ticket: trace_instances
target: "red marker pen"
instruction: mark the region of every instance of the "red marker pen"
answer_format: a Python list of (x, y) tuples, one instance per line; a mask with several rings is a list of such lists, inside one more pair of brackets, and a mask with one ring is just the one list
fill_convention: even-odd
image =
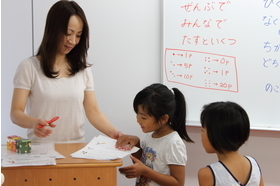
[[(49, 124), (59, 119), (59, 117), (57, 116), (48, 121), (46, 122)], [(40, 128), (44, 127), (44, 125), (40, 125), (36, 128)]]

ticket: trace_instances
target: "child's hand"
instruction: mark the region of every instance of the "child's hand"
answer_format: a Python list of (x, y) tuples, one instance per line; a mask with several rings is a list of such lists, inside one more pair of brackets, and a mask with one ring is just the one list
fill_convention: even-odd
[(143, 175), (144, 172), (148, 167), (145, 165), (138, 159), (131, 155), (130, 157), (132, 160), (134, 164), (133, 165), (121, 168), (119, 168), (120, 173), (124, 174), (127, 178), (133, 178), (137, 177), (141, 175)]
[(135, 145), (139, 144), (140, 139), (136, 136), (128, 135), (121, 135), (123, 136), (119, 136), (119, 138), (117, 140), (115, 147), (119, 149), (120, 150), (131, 150)]

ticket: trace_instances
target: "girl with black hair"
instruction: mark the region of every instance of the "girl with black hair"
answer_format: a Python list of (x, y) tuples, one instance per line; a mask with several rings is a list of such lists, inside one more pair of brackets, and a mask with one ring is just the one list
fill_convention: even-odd
[(244, 156), (238, 153), (238, 149), (246, 142), (249, 137), (250, 129), (250, 125), (249, 118), (245, 110), (239, 105), (233, 102), (215, 102), (204, 106), (200, 117), (202, 128), (201, 133), (202, 143), (204, 148), (207, 153), (216, 153), (219, 161), (200, 169), (198, 173), (199, 186), (263, 186), (264, 184), (262, 179), (260, 167), (255, 159), (249, 156)]
[(147, 133), (144, 139), (136, 145), (142, 149), (131, 156), (131, 158), (134, 164), (130, 166), (118, 169), (121, 173), (125, 174), (127, 178), (133, 178), (138, 177), (137, 180), (136, 185), (147, 185), (154, 186), (158, 185), (175, 186), (183, 186), (185, 181), (185, 167), (187, 159), (186, 148), (184, 141), (189, 142), (193, 142), (188, 135), (186, 129), (186, 103), (183, 95), (177, 88), (169, 89), (164, 85), (157, 83), (149, 86), (140, 91), (136, 96), (133, 103), (134, 110), (137, 116), (137, 120), (143, 132)]

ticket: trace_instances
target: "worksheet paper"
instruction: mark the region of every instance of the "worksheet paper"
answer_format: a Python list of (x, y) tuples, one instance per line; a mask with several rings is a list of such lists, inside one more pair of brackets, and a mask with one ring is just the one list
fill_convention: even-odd
[(1, 159), (2, 161), (1, 166), (5, 167), (26, 166), (33, 166), (52, 165), (56, 165), (56, 163), (55, 159), (60, 158), (65, 158), (65, 157), (56, 151), (53, 143), (32, 143), (31, 146), (31, 153), (24, 154), (20, 154), (10, 150), (8, 150), (6, 146), (1, 146)]
[(123, 151), (116, 148), (115, 149), (116, 140), (100, 135), (98, 137), (94, 137), (85, 147), (70, 155), (73, 156), (71, 157), (78, 158), (92, 159), (101, 160), (111, 160), (124, 158), (125, 156), (129, 155), (138, 151), (140, 149), (137, 147), (133, 147), (131, 150), (127, 151)]

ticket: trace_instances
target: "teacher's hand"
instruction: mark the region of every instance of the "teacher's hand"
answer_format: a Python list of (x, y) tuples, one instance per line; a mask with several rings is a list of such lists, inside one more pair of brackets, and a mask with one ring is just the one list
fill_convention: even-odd
[(111, 138), (116, 139), (118, 139), (121, 135), (122, 137), (123, 133), (119, 131), (115, 131), (112, 136)]
[(120, 150), (131, 150), (134, 146), (138, 145), (139, 147), (140, 140), (137, 136), (129, 135), (123, 135), (121, 136), (117, 139), (117, 141), (115, 147), (119, 149)]
[(52, 123), (47, 123), (47, 121), (42, 119), (37, 119), (35, 123), (33, 124), (33, 128), (34, 134), (38, 137), (44, 138), (45, 137), (49, 136), (54, 132), (48, 127), (56, 127), (56, 125)]

